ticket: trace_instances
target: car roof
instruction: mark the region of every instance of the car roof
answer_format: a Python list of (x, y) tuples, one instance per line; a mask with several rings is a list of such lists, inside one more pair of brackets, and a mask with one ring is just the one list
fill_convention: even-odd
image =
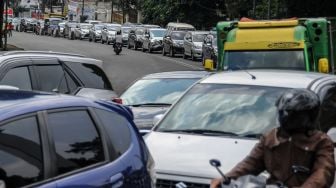
[(33, 57), (48, 57), (57, 58), (63, 61), (70, 61), (76, 63), (76, 62), (81, 63), (94, 64), (102, 68), (103, 61), (99, 60), (82, 56), (84, 55), (77, 54), (65, 53), (61, 52), (43, 51), (11, 51), (0, 55), (0, 64), (1, 64), (8, 61), (5, 60), (16, 59), (14, 58)]
[(164, 72), (149, 74), (141, 78), (144, 79), (166, 79), (183, 78), (202, 78), (213, 73), (205, 71), (172, 71), (170, 72)]
[(168, 29), (162, 28), (151, 28), (147, 30), (152, 31), (158, 31), (156, 30), (162, 31), (160, 30), (165, 31)]
[(193, 35), (202, 34), (207, 35), (205, 34), (209, 34), (209, 31), (188, 31)]
[[(315, 81), (322, 78), (327, 78), (327, 77), (335, 79), (336, 77), (331, 75), (319, 73), (306, 72), (302, 71), (277, 70), (276, 70), (250, 70), (246, 71), (242, 71), (222, 72), (212, 75), (204, 79), (199, 83), (206, 84), (210, 83), (213, 84), (224, 84), (245, 85), (268, 86), (276, 87), (293, 88), (307, 88)], [(255, 79), (251, 78), (255, 75)]]
[(171, 22), (169, 23), (168, 23), (167, 27), (187, 27), (194, 28), (194, 26), (190, 24), (185, 23), (181, 23)]
[(66, 108), (83, 107), (94, 107), (104, 109), (115, 109), (120, 111), (120, 109), (127, 110), (126, 108), (122, 107), (111, 102), (106, 101), (89, 99), (84, 97), (77, 97), (69, 95), (57, 94), (42, 92), (31, 91), (15, 90), (1, 90), (0, 101), (0, 121), (20, 115), (32, 113), (38, 111), (52, 109)]

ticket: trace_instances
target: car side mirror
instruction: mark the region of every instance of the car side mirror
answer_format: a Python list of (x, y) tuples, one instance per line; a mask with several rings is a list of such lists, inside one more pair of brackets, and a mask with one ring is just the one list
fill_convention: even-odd
[(168, 39), (172, 38), (169, 36), (164, 37), (167, 39)]
[(147, 38), (150, 38), (149, 34), (147, 34), (143, 35)]
[(188, 41), (191, 42), (192, 42), (192, 39), (191, 38), (187, 38)]
[(153, 124), (154, 126), (163, 118), (164, 114), (159, 114), (155, 116), (154, 116), (153, 120)]
[(327, 134), (331, 139), (333, 142), (335, 146), (336, 142), (336, 127), (332, 127), (334, 128), (329, 129), (327, 133)]

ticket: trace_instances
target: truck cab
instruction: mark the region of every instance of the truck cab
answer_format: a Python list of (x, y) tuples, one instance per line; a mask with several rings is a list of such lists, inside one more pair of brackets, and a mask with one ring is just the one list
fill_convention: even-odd
[[(217, 27), (218, 49), (217, 70), (265, 69), (301, 70), (311, 72), (334, 73), (335, 45), (334, 41), (335, 35), (332, 30), (333, 22), (324, 18), (316, 18), (312, 19), (295, 19), (289, 20), (267, 21), (242, 20), (238, 22), (218, 22)], [(208, 60), (204, 62), (205, 69), (214, 69), (214, 61)]]

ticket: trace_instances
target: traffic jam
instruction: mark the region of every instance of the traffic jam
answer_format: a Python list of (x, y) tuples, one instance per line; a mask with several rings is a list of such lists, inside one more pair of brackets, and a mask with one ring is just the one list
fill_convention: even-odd
[[(80, 43), (87, 46), (97, 42), (107, 47), (117, 57), (144, 54), (149, 57), (160, 57), (199, 65), (201, 70), (158, 71), (138, 77), (121, 93), (117, 92), (105, 64), (105, 60), (66, 51), (40, 50), (17, 50), (1, 52), (0, 59), (0, 188), (25, 187), (55, 188), (60, 187), (166, 188), (267, 187), (301, 187), (314, 188), (335, 187), (336, 103), (336, 78), (335, 74), (336, 48), (336, 19), (322, 18), (299, 18), (272, 20), (259, 20), (244, 18), (232, 21), (220, 21), (210, 30), (200, 30), (188, 23), (170, 22), (163, 27), (159, 25), (132, 23), (106, 23), (96, 20), (87, 20), (82, 23), (52, 16), (44, 19), (10, 17), (12, 36), (7, 35), (11, 43), (20, 35), (24, 37), (34, 36), (42, 41), (52, 38)], [(125, 75), (131, 75), (134, 70), (130, 69)]]

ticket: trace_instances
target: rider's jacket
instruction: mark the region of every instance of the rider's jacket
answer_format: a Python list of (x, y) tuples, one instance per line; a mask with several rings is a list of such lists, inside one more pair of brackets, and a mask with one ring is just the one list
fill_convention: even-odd
[[(334, 148), (333, 143), (329, 137), (324, 133), (316, 130), (305, 133), (298, 133), (289, 135), (278, 128), (275, 128), (268, 133), (262, 136), (259, 142), (245, 159), (238, 164), (228, 173), (226, 175), (231, 178), (235, 179), (241, 176), (250, 174), (257, 175), (266, 170), (270, 175), (267, 181), (268, 184), (273, 184), (279, 181), (284, 182), (286, 181), (287, 187), (319, 188), (330, 187), (334, 180), (335, 169), (334, 152)], [(293, 174), (292, 166), (294, 165), (307, 167), (311, 170), (308, 174), (302, 173)]]

